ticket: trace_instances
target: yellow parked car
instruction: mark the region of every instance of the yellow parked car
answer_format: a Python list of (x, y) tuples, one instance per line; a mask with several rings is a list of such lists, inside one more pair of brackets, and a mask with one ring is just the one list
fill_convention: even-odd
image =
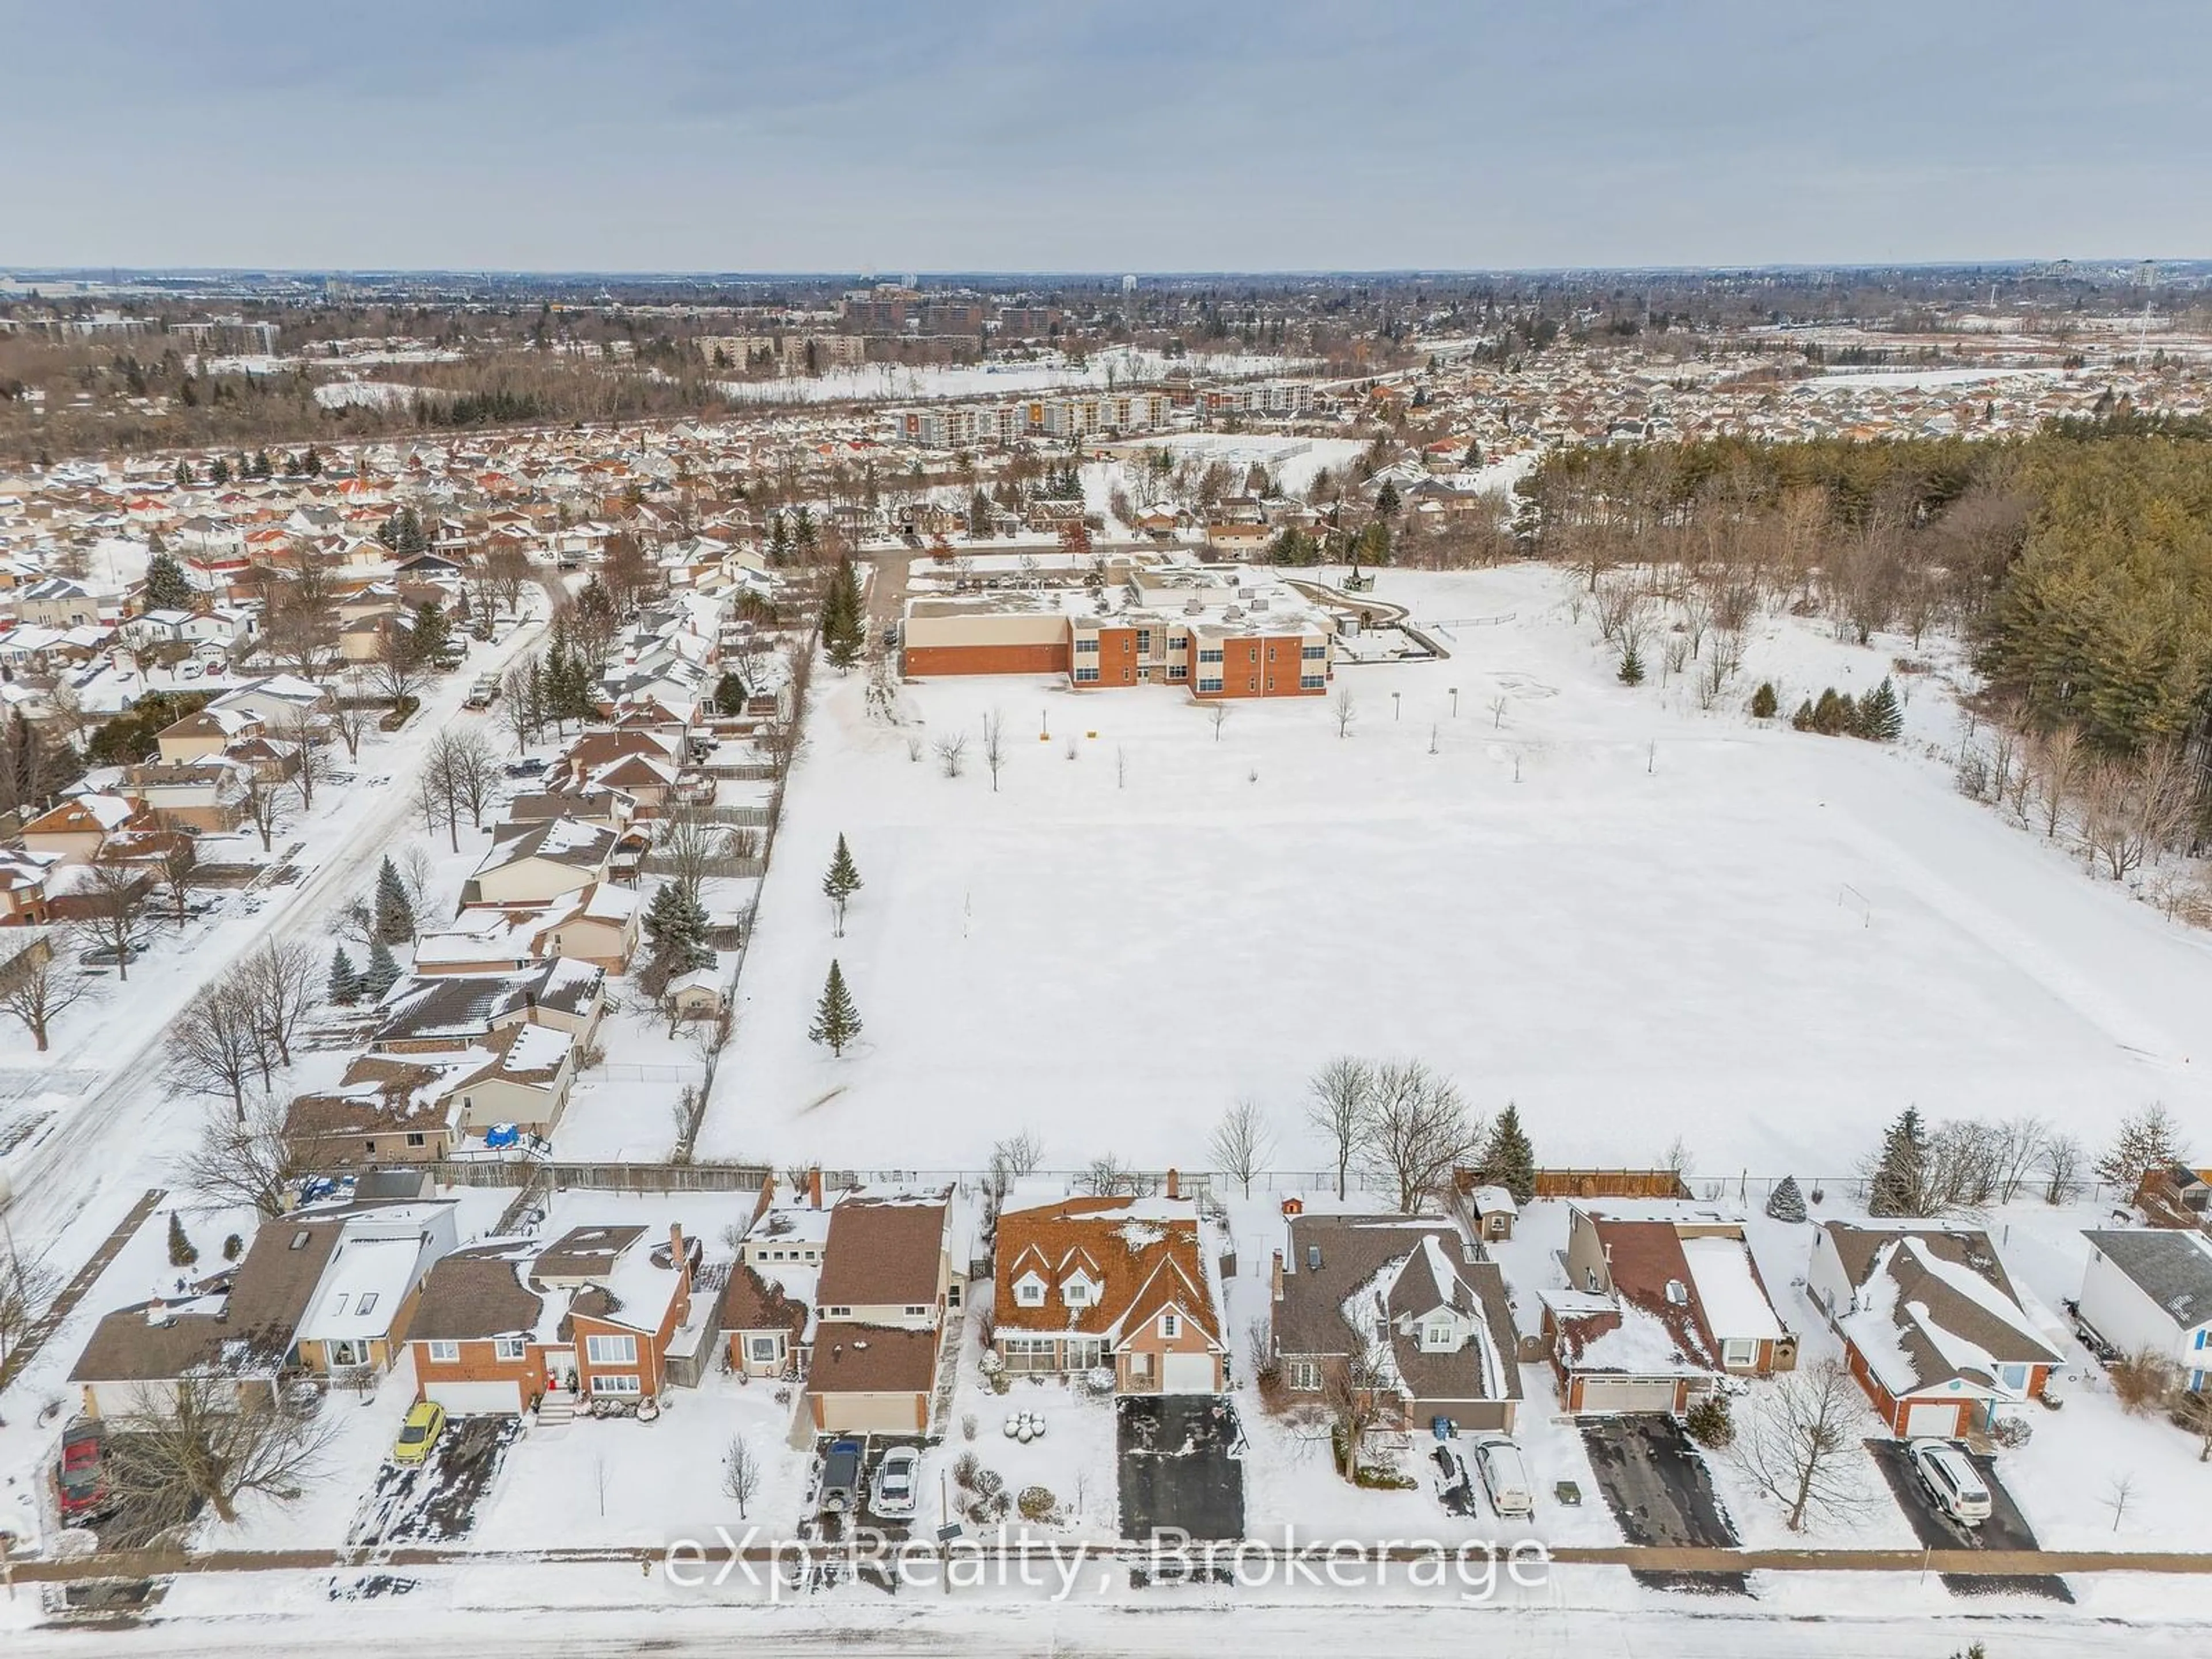
[(412, 1407), (404, 1422), (393, 1449), (394, 1461), (404, 1465), (423, 1463), (446, 1425), (446, 1410), (435, 1402), (423, 1401)]

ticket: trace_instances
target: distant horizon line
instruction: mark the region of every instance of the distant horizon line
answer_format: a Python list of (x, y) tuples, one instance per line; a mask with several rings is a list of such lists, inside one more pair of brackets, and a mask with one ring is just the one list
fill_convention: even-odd
[(986, 267), (866, 270), (854, 268), (730, 269), (449, 266), (125, 264), (114, 263), (10, 264), (0, 260), (0, 278), (17, 282), (131, 277), (442, 277), (682, 283), (750, 283), (845, 281), (864, 283), (896, 283), (896, 278), (1024, 278), (1066, 281), (1174, 280), (1235, 278), (1358, 280), (1606, 275), (1691, 275), (2015, 271), (2074, 266), (2100, 268), (2143, 267), (2212, 270), (2212, 257), (2095, 256), (2092, 255), (1911, 260), (1537, 264), (1513, 266), (1413, 265), (1366, 268), (1194, 268), (1180, 270)]

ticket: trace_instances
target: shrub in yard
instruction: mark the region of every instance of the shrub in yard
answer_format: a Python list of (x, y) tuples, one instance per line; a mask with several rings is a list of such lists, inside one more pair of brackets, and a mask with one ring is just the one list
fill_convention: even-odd
[(964, 1441), (972, 1442), (976, 1438), (979, 1428), (979, 1420), (975, 1413), (963, 1413), (961, 1422), (962, 1434)]
[(962, 1453), (954, 1464), (952, 1473), (956, 1483), (963, 1489), (973, 1490), (978, 1475), (981, 1469), (979, 1457), (973, 1450)]
[(1011, 1502), (1002, 1491), (977, 1495), (966, 1510), (969, 1520), (978, 1527), (988, 1528), (1003, 1522), (1011, 1510)]
[(1034, 1522), (1041, 1522), (1051, 1517), (1056, 1510), (1056, 1500), (1051, 1490), (1040, 1485), (1032, 1485), (1023, 1489), (1018, 1496), (1017, 1506), (1024, 1519)]
[(2115, 1395), (2125, 1412), (2132, 1415), (2142, 1415), (2163, 1406), (2173, 1393), (2177, 1379), (2173, 1365), (2154, 1350), (2146, 1348), (2127, 1354), (2112, 1363), (2106, 1371)]
[(1775, 717), (1778, 710), (1778, 696), (1771, 682), (1762, 682), (1754, 691), (1750, 706), (1750, 713), (1754, 719), (1770, 720)]
[(1004, 1478), (996, 1471), (988, 1468), (978, 1468), (967, 1483), (978, 1494), (986, 1497), (994, 1496), (1001, 1492), (1004, 1487)]
[(240, 1235), (234, 1233), (225, 1238), (222, 1247), (222, 1256), (227, 1262), (235, 1262), (241, 1257), (243, 1250), (243, 1240)]
[(1700, 1399), (1686, 1413), (1684, 1421), (1686, 1431), (1700, 1445), (1711, 1449), (1723, 1449), (1731, 1444), (1736, 1435), (1726, 1395), (1717, 1392)]
[(1395, 1491), (1412, 1490), (1418, 1485), (1413, 1478), (1393, 1468), (1373, 1466), (1361, 1466), (1355, 1472), (1354, 1483), (1364, 1489)]
[(1793, 1176), (1786, 1176), (1773, 1188), (1765, 1212), (1770, 1218), (1788, 1222), (1804, 1222), (1807, 1218), (1807, 1206), (1802, 1194)]
[(198, 1259), (198, 1253), (186, 1233), (179, 1213), (172, 1210), (169, 1218), (167, 1238), (167, 1254), (170, 1265), (180, 1268), (188, 1268), (196, 1264)]

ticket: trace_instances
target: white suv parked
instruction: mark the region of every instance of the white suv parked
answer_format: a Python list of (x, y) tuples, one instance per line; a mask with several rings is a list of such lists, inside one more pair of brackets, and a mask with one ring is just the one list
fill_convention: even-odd
[(1961, 1526), (1972, 1527), (1989, 1518), (1992, 1511), (1991, 1498), (1986, 1485), (1961, 1449), (1950, 1441), (1936, 1438), (1920, 1438), (1909, 1443), (1909, 1457), (1920, 1480), (1946, 1514)]

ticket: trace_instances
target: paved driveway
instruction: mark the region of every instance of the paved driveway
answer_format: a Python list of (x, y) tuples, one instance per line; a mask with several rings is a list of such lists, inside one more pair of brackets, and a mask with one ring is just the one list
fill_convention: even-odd
[(1224, 1398), (1209, 1395), (1124, 1395), (1116, 1401), (1119, 1497), (1122, 1536), (1129, 1540), (1147, 1540), (1158, 1532), (1179, 1531), (1195, 1540), (1236, 1540), (1245, 1535), (1241, 1431), (1233, 1406)]
[[(1905, 1443), (1890, 1438), (1867, 1442), (1869, 1451), (1922, 1546), (1931, 1548), (2036, 1553), (2040, 1547), (2025, 1518), (1996, 1475), (1994, 1459), (1985, 1455), (1964, 1452), (1990, 1493), (1992, 1514), (1974, 1528), (1959, 1526), (1940, 1508), (1911, 1464)], [(1968, 1574), (1945, 1574), (1942, 1581), (1955, 1595), (1975, 1595), (2012, 1591), (2070, 1603), (2074, 1597), (2061, 1577), (1987, 1577)]]
[[(1673, 1418), (1657, 1414), (1632, 1414), (1585, 1420), (1580, 1426), (1595, 1477), (1629, 1543), (1663, 1547), (1729, 1548), (1739, 1540), (1721, 1506), (1700, 1451)], [(1739, 1573), (1668, 1573), (1638, 1571), (1638, 1580), (1655, 1587), (1711, 1593), (1749, 1594), (1747, 1577)]]
[[(492, 1415), (451, 1418), (426, 1462), (405, 1467), (388, 1460), (380, 1467), (376, 1481), (356, 1518), (347, 1542), (362, 1547), (443, 1542), (465, 1538), (474, 1521), (476, 1510), (489, 1489), (506, 1454), (520, 1437), (521, 1423), (518, 1416)], [(339, 1409), (336, 1397), (325, 1409)]]

